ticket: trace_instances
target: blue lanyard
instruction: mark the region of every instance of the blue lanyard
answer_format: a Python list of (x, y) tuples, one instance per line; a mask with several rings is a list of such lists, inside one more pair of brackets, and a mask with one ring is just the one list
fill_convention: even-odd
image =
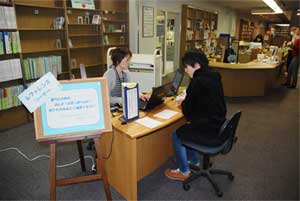
[(120, 83), (120, 84), (124, 82), (125, 81), (124, 78), (124, 73), (123, 71), (122, 81), (116, 69), (116, 66), (114, 69), (116, 73), (118, 79)]

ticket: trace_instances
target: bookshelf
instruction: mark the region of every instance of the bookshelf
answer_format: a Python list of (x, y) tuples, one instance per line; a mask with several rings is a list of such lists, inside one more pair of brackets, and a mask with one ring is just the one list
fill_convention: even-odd
[[(103, 75), (107, 68), (106, 63), (106, 52), (109, 47), (116, 46), (129, 46), (129, 18), (128, 13), (129, 9), (128, 0), (94, 0), (95, 9), (89, 9), (73, 8), (71, 0), (7, 0), (7, 2), (0, 2), (0, 6), (12, 7), (15, 12), (17, 27), (4, 27), (0, 26), (0, 32), (19, 32), (20, 44), (22, 51), (21, 53), (5, 54), (0, 55), (0, 61), (5, 60), (19, 58), (22, 65), (22, 78), (0, 82), (0, 89), (6, 87), (11, 87), (19, 85), (25, 86), (31, 82), (35, 81), (50, 68), (46, 66), (28, 67), (26, 63), (28, 60), (37, 61), (43, 61), (48, 58), (56, 56), (61, 58), (59, 65), (61, 69), (58, 72), (58, 79), (70, 79), (71, 77), (80, 78), (80, 73), (79, 66), (83, 63), (86, 67), (87, 77), (98, 77)], [(29, 121), (30, 117), (23, 106), (0, 110), (0, 120), (1, 118), (0, 130), (16, 126)], [(100, 15), (98, 22), (93, 22), (93, 16)], [(27, 70), (31, 68), (37, 70), (37, 72), (31, 72)], [(7, 122), (3, 120), (6, 117), (10, 118)]]
[(182, 58), (186, 51), (190, 49), (205, 49), (209, 39), (208, 36), (213, 32), (217, 30), (218, 16), (216, 13), (206, 11), (187, 5), (182, 5), (182, 15), (181, 28), (182, 26), (181, 41), (180, 54)]
[(254, 23), (246, 20), (240, 19), (239, 35), (239, 39), (240, 41), (244, 41), (251, 42), (252, 40), (253, 33), (254, 29)]
[(20, 39), (15, 16), (14, 2), (10, 1), (2, 2), (1, 0), (0, 7), (0, 16), (2, 19), (2, 23), (0, 27), (0, 130), (2, 130), (22, 124), (28, 122), (28, 118), (26, 110), (21, 104), (16, 97), (24, 90), (24, 80), (22, 75), (21, 60), (22, 59), (21, 50)]

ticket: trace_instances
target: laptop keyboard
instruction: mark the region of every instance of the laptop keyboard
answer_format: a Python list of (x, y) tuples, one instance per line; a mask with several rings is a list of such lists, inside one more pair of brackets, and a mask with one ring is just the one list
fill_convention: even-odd
[(144, 101), (140, 99), (139, 100), (139, 105), (138, 103), (139, 109), (145, 110), (144, 109), (146, 108), (148, 101)]

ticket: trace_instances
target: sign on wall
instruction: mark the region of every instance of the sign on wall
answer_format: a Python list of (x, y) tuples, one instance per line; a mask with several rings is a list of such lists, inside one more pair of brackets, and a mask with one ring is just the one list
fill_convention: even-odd
[(142, 17), (143, 23), (142, 21), (143, 29), (143, 37), (153, 37), (154, 35), (154, 8), (150, 7), (143, 6), (143, 19)]
[(94, 0), (71, 0), (72, 6), (74, 8), (90, 9), (95, 9), (95, 7)]
[(36, 136), (37, 140), (41, 141), (46, 140), (67, 138), (71, 137), (92, 135), (104, 132), (111, 131), (111, 123), (109, 109), (109, 104), (107, 84), (105, 78), (93, 78), (95, 79), (74, 80), (61, 82), (61, 89), (53, 95), (49, 97), (45, 103), (34, 113)]

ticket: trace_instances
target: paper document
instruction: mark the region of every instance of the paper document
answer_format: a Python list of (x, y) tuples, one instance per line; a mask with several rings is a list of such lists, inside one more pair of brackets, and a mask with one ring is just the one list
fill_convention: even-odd
[(178, 115), (178, 112), (171, 110), (165, 109), (167, 110), (164, 110), (154, 115), (156, 117), (164, 119), (169, 119), (176, 115), (177, 113)]
[(154, 119), (148, 117), (144, 117), (144, 118), (139, 119), (134, 122), (136, 122), (146, 127), (150, 128), (154, 128), (162, 124), (162, 123)]

